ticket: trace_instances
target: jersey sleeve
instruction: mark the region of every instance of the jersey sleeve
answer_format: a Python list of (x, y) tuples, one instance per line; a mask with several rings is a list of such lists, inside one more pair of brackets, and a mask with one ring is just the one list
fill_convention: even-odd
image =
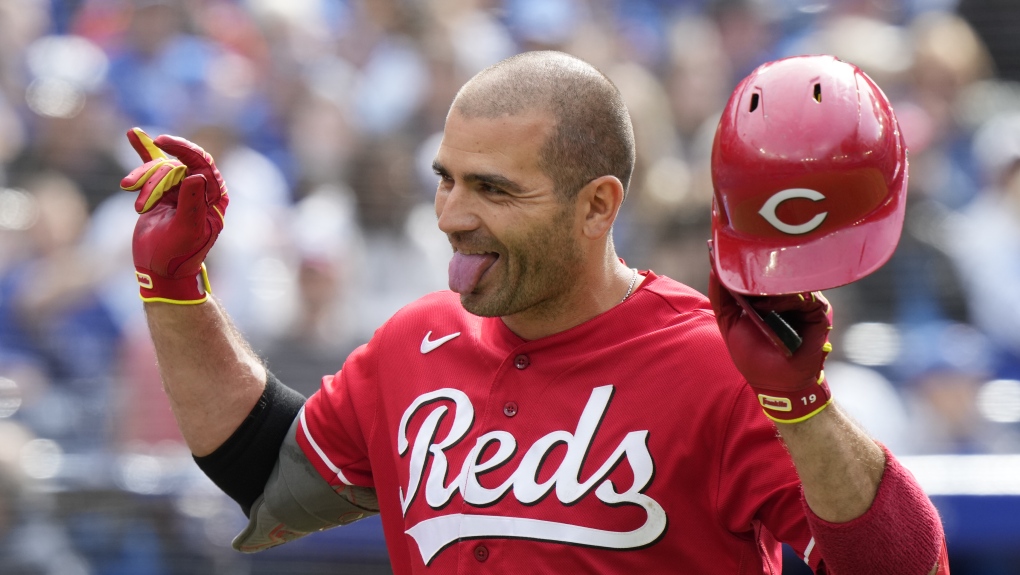
[(763, 415), (749, 387), (745, 385), (734, 401), (722, 449), (717, 504), (726, 528), (735, 533), (753, 533), (759, 540), (759, 548), (773, 562), (781, 561), (778, 543), (788, 543), (816, 573), (824, 573), (819, 568), (822, 559), (814, 550), (814, 541), (801, 502), (801, 485), (791, 458), (780, 438), (774, 424)]
[(886, 460), (882, 478), (870, 507), (859, 517), (843, 523), (832, 523), (819, 518), (805, 503), (804, 510), (828, 569), (837, 574), (928, 573), (937, 563), (941, 573), (948, 573), (948, 562), (944, 534), (938, 512), (910, 472), (883, 446)]
[(323, 377), (321, 388), (309, 398), (299, 415), (299, 423), (295, 432), (298, 445), (315, 468), (334, 489), (344, 486), (373, 487), (374, 483), (369, 458), (368, 446), (376, 411), (375, 360), (371, 343), (360, 347), (349, 356), (342, 369), (334, 375)]

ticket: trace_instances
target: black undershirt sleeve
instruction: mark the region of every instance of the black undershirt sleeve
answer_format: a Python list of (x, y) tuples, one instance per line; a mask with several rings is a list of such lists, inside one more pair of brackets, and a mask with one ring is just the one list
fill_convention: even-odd
[(262, 493), (278, 457), (279, 450), (291, 425), (306, 399), (298, 392), (281, 383), (273, 374), (267, 371), (267, 382), (264, 392), (247, 417), (228, 439), (211, 454), (194, 458), (200, 469), (223, 491), (240, 505), (246, 516), (250, 515), (251, 506)]

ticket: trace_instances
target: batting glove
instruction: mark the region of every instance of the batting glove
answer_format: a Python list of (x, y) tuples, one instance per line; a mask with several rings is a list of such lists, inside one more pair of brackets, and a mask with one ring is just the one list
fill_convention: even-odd
[(128, 191), (139, 191), (134, 207), (140, 215), (134, 230), (132, 249), (141, 299), (147, 302), (157, 301), (175, 304), (202, 304), (211, 292), (204, 260), (223, 227), (225, 211), (229, 200), (226, 187), (210, 155), (193, 142), (163, 134), (154, 141), (138, 127), (127, 132), (127, 138), (144, 163), (121, 180), (121, 187)]
[[(734, 363), (753, 389), (762, 408), (769, 418), (780, 423), (795, 423), (807, 420), (825, 409), (831, 402), (831, 395), (825, 379), (823, 367), (825, 359), (832, 348), (828, 335), (832, 327), (832, 307), (820, 292), (775, 296), (746, 298), (745, 306), (738, 300), (746, 296), (732, 293), (720, 284), (713, 269), (709, 279), (709, 295), (720, 330)], [(770, 329), (758, 318), (750, 317), (753, 312), (764, 316), (774, 310), (803, 340), (795, 350), (790, 351), (764, 330)]]

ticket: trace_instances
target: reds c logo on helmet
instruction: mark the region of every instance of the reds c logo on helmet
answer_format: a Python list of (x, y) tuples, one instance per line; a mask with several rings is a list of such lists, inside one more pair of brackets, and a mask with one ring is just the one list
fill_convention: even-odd
[(889, 100), (875, 83), (857, 67), (830, 56), (800, 56), (768, 63), (755, 70), (736, 87), (720, 119), (711, 156), (714, 194), (712, 221), (714, 265), (721, 283), (730, 290), (749, 295), (773, 295), (827, 289), (855, 281), (882, 266), (891, 256), (900, 237), (906, 200), (907, 164), (905, 144)]
[(814, 201), (820, 201), (825, 199), (824, 195), (818, 191), (805, 189), (787, 189), (779, 192), (770, 197), (758, 213), (769, 223), (778, 230), (791, 235), (797, 235), (810, 232), (818, 228), (829, 213), (825, 212), (817, 214), (807, 222), (797, 225), (793, 225), (780, 220), (776, 212), (780, 204), (787, 200), (797, 198), (804, 198)]

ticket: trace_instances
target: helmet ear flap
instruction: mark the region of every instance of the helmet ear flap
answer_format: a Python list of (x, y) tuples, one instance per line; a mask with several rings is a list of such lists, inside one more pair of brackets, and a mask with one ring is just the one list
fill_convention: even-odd
[[(800, 56), (767, 63), (742, 80), (733, 93), (720, 120), (711, 154), (714, 197), (712, 220), (715, 262), (720, 280), (730, 290), (745, 294), (770, 295), (827, 289), (855, 281), (877, 269), (891, 257), (900, 236), (905, 203), (907, 164), (905, 145), (890, 102), (877, 85), (857, 67), (830, 56)], [(764, 112), (766, 95), (769, 108)]]

